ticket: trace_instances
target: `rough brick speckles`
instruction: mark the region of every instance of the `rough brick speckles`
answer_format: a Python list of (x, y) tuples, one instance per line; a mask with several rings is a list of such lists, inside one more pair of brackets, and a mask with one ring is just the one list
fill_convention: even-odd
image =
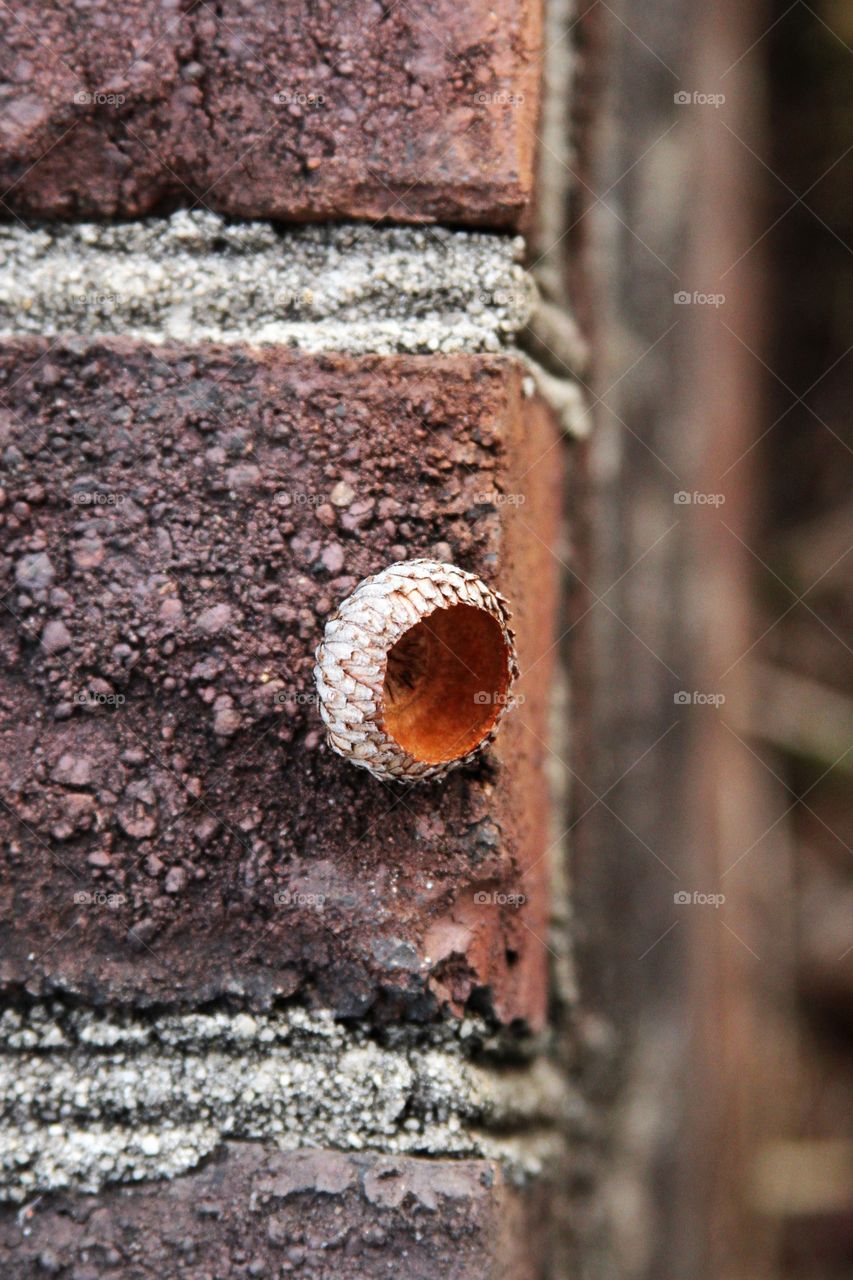
[(130, 217), (171, 207), (199, 205), (231, 215), (316, 221), (336, 217), (391, 218), (398, 222), (435, 220), (503, 228), (518, 227), (530, 203), (538, 108), (541, 19), (539, 0), (499, 0), (460, 5), (451, 0), (385, 6), (376, 0), (352, 0), (344, 5), (304, 0), (229, 0), (228, 6), (155, 6), (144, 0), (99, 0), (85, 9), (26, 2), (1, 9), (0, 181), (7, 211), (25, 217)]
[[(2, 533), (2, 775), (6, 848), (2, 883), (3, 982), (38, 992), (59, 987), (91, 999), (188, 1004), (232, 993), (259, 1005), (298, 993), (346, 1014), (391, 1012), (418, 1018), (467, 1004), (540, 1025), (545, 1010), (546, 848), (542, 763), (556, 564), (549, 552), (559, 507), (556, 431), (545, 407), (523, 395), (524, 373), (514, 360), (495, 357), (354, 359), (215, 348), (185, 349), (19, 340), (2, 355), (3, 443), (7, 490)], [(449, 560), (483, 576), (515, 603), (524, 696), (488, 759), (435, 786), (401, 794), (348, 767), (325, 747), (310, 673), (324, 618), (361, 578), (406, 554)], [(537, 523), (533, 537), (524, 505), (501, 502), (501, 493), (524, 496)]]
[(547, 1190), (544, 1186), (513, 1188), (497, 1164), (487, 1160), (438, 1160), (314, 1151), (283, 1153), (267, 1145), (230, 1143), (201, 1170), (171, 1182), (103, 1192), (98, 1198), (67, 1195), (35, 1203), (20, 1214), (9, 1210), (0, 1216), (0, 1269), (7, 1280), (27, 1280), (40, 1275), (132, 1275), (140, 1280), (178, 1280), (182, 1277), (248, 1277), (297, 1276), (305, 1280), (385, 1280), (389, 1274), (407, 1280), (535, 1280), (545, 1275)]

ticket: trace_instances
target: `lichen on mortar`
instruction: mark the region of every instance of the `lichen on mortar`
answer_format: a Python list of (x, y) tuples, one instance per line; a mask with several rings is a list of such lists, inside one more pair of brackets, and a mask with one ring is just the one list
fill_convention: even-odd
[(382, 1043), (365, 1029), (296, 1007), (269, 1015), (217, 1012), (142, 1017), (119, 1011), (102, 1012), (43, 1001), (26, 1010), (8, 1009), (0, 1016), (0, 1098), (4, 1114), (0, 1130), (0, 1196), (19, 1202), (36, 1193), (65, 1188), (93, 1192), (108, 1183), (175, 1176), (194, 1167), (227, 1139), (267, 1140), (287, 1149), (314, 1145), (337, 1149), (500, 1158), (518, 1177), (536, 1173), (558, 1150), (552, 1126), (569, 1104), (564, 1082), (544, 1054), (501, 1064), (474, 1058), (489, 1033), (472, 1018), (419, 1031), (399, 1029)]

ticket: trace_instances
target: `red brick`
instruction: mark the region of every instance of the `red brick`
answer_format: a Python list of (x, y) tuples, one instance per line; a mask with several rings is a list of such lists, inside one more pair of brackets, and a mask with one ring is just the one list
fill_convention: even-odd
[[(558, 565), (552, 554), (560, 503), (560, 446), (551, 415), (540, 400), (524, 396), (524, 367), (507, 357), (318, 357), (230, 348), (152, 350), (129, 342), (57, 344), (21, 339), (0, 358), (0, 419), (7, 479), (0, 554), (2, 858), (0, 979), (7, 990), (69, 991), (89, 1000), (190, 1005), (233, 992), (260, 1006), (297, 994), (342, 1013), (432, 1017), (442, 1005), (487, 1009), (540, 1026), (545, 1016), (547, 794), (543, 771)], [(490, 754), (445, 782), (405, 789), (380, 783), (327, 750), (313, 696), (312, 661), (325, 616), (359, 579), (398, 558), (434, 554), (440, 549), (509, 596), (519, 634), (523, 705), (509, 715)], [(483, 894), (525, 895), (526, 903), (480, 901)]]
[(103, 1192), (100, 1196), (62, 1195), (38, 1202), (21, 1213), (8, 1209), (0, 1215), (0, 1267), (5, 1280), (25, 1280), (49, 1274), (162, 1280), (296, 1276), (306, 1280), (436, 1280), (537, 1280), (546, 1274), (548, 1196), (544, 1185), (515, 1189), (494, 1162), (483, 1160), (447, 1160), (314, 1151), (283, 1153), (268, 1145), (231, 1143), (201, 1170), (168, 1182)]
[(88, 6), (45, 6), (33, 0), (0, 8), (0, 193), (8, 212), (20, 217), (78, 218), (132, 217), (166, 208), (203, 206), (229, 215), (312, 221), (337, 217), (443, 221), (508, 228), (518, 226), (531, 199), (537, 113), (541, 17), (539, 0), (477, 0), (464, 6), (450, 0), (383, 5), (376, 0), (351, 0), (341, 5), (322, 0), (232, 0), (222, 14), (206, 3), (186, 7), (143, 0), (96, 0)]

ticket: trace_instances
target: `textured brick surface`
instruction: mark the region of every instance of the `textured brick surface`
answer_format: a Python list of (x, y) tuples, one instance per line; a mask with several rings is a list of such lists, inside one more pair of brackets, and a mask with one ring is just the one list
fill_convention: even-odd
[(496, 1164), (485, 1160), (453, 1161), (367, 1155), (350, 1156), (320, 1151), (283, 1153), (257, 1145), (231, 1144), (202, 1170), (173, 1181), (107, 1192), (98, 1197), (64, 1196), (43, 1199), (20, 1214), (8, 1210), (0, 1216), (0, 1267), (5, 1280), (28, 1280), (47, 1275), (68, 1275), (83, 1280), (105, 1277), (168, 1280), (192, 1276), (195, 1280), (295, 1276), (311, 1280), (435, 1280), (537, 1280), (545, 1275), (547, 1203), (543, 1188), (517, 1190), (508, 1185)]
[(128, 217), (179, 206), (200, 206), (238, 216), (306, 220), (345, 217), (439, 220), (500, 227), (517, 227), (530, 201), (535, 144), (541, 15), (539, 0), (481, 0), (463, 5), (450, 0), (374, 1), (230, 0), (227, 5), (159, 3), (149, 0), (97, 0), (85, 6), (49, 6), (24, 0), (0, 9), (0, 186), (6, 217)]
[[(128, 343), (54, 345), (23, 339), (2, 355), (0, 426), (4, 464), (0, 708), (2, 982), (6, 990), (69, 990), (87, 999), (190, 1004), (234, 992), (257, 1005), (298, 993), (343, 1013), (429, 1017), (446, 1002), (542, 1024), (545, 998), (547, 804), (542, 772), (557, 566), (551, 551), (559, 507), (560, 450), (548, 410), (524, 393), (524, 369), (504, 357), (324, 358), (226, 348), (152, 350)], [(441, 783), (405, 790), (356, 771), (324, 747), (310, 670), (325, 616), (361, 577), (400, 557), (449, 558), (504, 591), (515, 609), (524, 702), (507, 720), (489, 757)]]

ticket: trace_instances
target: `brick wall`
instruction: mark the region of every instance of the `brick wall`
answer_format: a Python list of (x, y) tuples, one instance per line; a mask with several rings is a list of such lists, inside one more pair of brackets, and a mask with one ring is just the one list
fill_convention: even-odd
[[(552, 930), (563, 843), (552, 791), (566, 750), (563, 725), (554, 726), (566, 548), (562, 492), (570, 460), (563, 429), (583, 426), (584, 404), (570, 373), (585, 362), (584, 344), (565, 310), (559, 259), (564, 169), (540, 164), (561, 131), (568, 15), (526, 0), (492, 4), (169, 4), (97, 2), (76, 10), (23, 3), (0, 10), (0, 321), (1, 565), (0, 783), (0, 1094), (1, 1255), (3, 1276), (101, 1276), (544, 1277), (560, 1270), (550, 1207), (564, 1168), (564, 1133), (583, 1113), (563, 1071), (564, 1011), (570, 995), (564, 934)], [(521, 669), (515, 706), (489, 750), (440, 782), (386, 783), (344, 761), (326, 745), (311, 669), (326, 618), (365, 576), (418, 556), (475, 572), (510, 601)]]

